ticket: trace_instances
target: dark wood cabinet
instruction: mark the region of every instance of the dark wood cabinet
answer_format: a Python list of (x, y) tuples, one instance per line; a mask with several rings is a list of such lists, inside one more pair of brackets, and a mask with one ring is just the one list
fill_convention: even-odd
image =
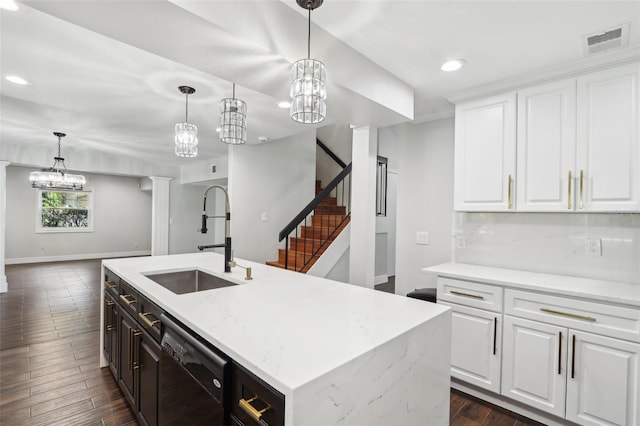
[(231, 422), (234, 425), (249, 426), (279, 426), (284, 425), (284, 395), (250, 372), (238, 364), (234, 363), (232, 368), (231, 411)]
[(106, 290), (103, 299), (103, 313), (104, 317), (103, 322), (103, 350), (112, 373), (117, 376), (119, 355), (118, 346), (118, 317), (119, 313), (118, 304), (115, 300)]
[(119, 336), (118, 345), (119, 343), (119, 355), (120, 359), (118, 371), (118, 382), (135, 413), (138, 409), (137, 398), (135, 386), (136, 382), (135, 377), (136, 368), (135, 361), (135, 345), (134, 341), (141, 332), (137, 323), (124, 309), (120, 309), (118, 332)]
[(139, 406), (139, 410), (138, 414), (142, 423), (151, 426), (158, 424), (158, 396), (160, 377), (160, 368), (161, 346), (143, 330), (136, 341), (136, 348), (137, 356), (135, 361), (138, 373), (137, 378), (137, 386)]

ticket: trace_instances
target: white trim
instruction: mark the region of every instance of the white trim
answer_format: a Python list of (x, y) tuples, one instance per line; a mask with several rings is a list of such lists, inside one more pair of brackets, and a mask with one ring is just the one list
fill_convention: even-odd
[(52, 256), (37, 257), (15, 258), (6, 259), (5, 264), (17, 264), (38, 263), (62, 261), (81, 260), (93, 259), (116, 258), (126, 257), (147, 256), (151, 254), (151, 250), (143, 250), (141, 251), (113, 252), (105, 253), (91, 253), (75, 254)]
[(388, 274), (385, 274), (381, 275), (375, 276), (374, 281), (374, 285), (378, 285), (383, 284), (388, 282)]

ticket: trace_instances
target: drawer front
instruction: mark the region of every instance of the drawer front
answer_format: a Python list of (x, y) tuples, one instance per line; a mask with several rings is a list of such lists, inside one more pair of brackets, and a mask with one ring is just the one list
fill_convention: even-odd
[(161, 339), (161, 328), (160, 317), (163, 312), (162, 309), (142, 295), (139, 295), (139, 310), (137, 319), (140, 325), (159, 343)]
[(258, 426), (263, 425), (280, 426), (284, 425), (284, 408), (285, 400), (282, 394), (241, 366), (234, 363), (232, 368), (231, 401), (231, 414), (235, 423), (240, 423), (246, 426)]
[(640, 310), (618, 306), (545, 294), (509, 289), (505, 289), (505, 314), (540, 321), (565, 327), (628, 340), (640, 343)]
[(123, 280), (120, 280), (118, 300), (121, 305), (125, 311), (129, 313), (132, 317), (137, 318), (138, 309), (139, 305), (139, 295), (136, 290)]
[(113, 297), (118, 297), (119, 292), (119, 288), (120, 278), (114, 273), (105, 267), (104, 270), (104, 286), (105, 290), (109, 292)]
[(476, 282), (449, 278), (445, 277), (438, 277), (437, 292), (437, 299), (461, 305), (468, 306), (495, 312), (502, 312), (503, 306), (503, 288), (498, 286), (489, 285)]

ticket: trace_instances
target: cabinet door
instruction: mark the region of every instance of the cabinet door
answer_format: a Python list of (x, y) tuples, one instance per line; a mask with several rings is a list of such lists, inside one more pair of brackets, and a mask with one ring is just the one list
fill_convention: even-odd
[(514, 209), (514, 185), (516, 162), (516, 142), (515, 125), (516, 97), (515, 92), (482, 100), (456, 105), (455, 128), (454, 200), (454, 209), (461, 211), (509, 211)]
[(118, 332), (119, 310), (118, 303), (112, 299), (112, 304), (109, 305), (108, 316), (108, 326), (110, 330), (105, 339), (109, 339), (108, 345), (110, 349), (108, 359), (109, 365), (115, 377), (117, 377), (119, 354), (118, 346), (119, 338)]
[(578, 209), (585, 211), (640, 211), (640, 136), (638, 132), (638, 123), (640, 95), (639, 83), (640, 77), (640, 65), (638, 63), (594, 73), (577, 78), (577, 151)]
[(567, 406), (566, 419), (582, 425), (637, 425), (640, 421), (638, 410), (640, 396), (638, 388), (640, 384), (640, 367), (639, 363), (640, 345), (638, 344), (582, 332), (570, 331), (569, 376), (567, 382)]
[(504, 315), (504, 328), (502, 386), (502, 394), (513, 399), (563, 418), (565, 414), (565, 406), (567, 343), (567, 329), (542, 323), (512, 317)]
[(148, 334), (144, 332), (136, 338), (138, 355), (135, 366), (139, 373), (139, 416), (143, 424), (154, 426), (158, 424), (158, 401), (159, 379), (161, 348)]
[(575, 79), (571, 79), (518, 91), (517, 127), (517, 211), (573, 211), (575, 206), (574, 199), (575, 164), (576, 86)]
[(451, 376), (499, 394), (500, 389), (501, 329), (501, 321), (502, 315), (495, 313), (453, 304), (438, 302), (452, 308)]
[(137, 412), (137, 396), (135, 390), (135, 371), (134, 367), (135, 359), (135, 349), (134, 340), (138, 331), (136, 322), (122, 309), (120, 309), (119, 322), (119, 369), (119, 382), (120, 386), (128, 400), (134, 412)]

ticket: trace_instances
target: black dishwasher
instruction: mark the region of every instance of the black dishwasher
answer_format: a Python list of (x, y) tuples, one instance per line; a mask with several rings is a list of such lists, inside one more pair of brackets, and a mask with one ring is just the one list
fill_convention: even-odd
[(227, 423), (228, 416), (227, 407), (228, 392), (225, 388), (230, 362), (226, 356), (196, 337), (185, 327), (168, 315), (162, 314), (161, 321), (163, 326), (162, 351), (160, 363), (159, 410), (159, 425), (203, 425), (222, 426)]

